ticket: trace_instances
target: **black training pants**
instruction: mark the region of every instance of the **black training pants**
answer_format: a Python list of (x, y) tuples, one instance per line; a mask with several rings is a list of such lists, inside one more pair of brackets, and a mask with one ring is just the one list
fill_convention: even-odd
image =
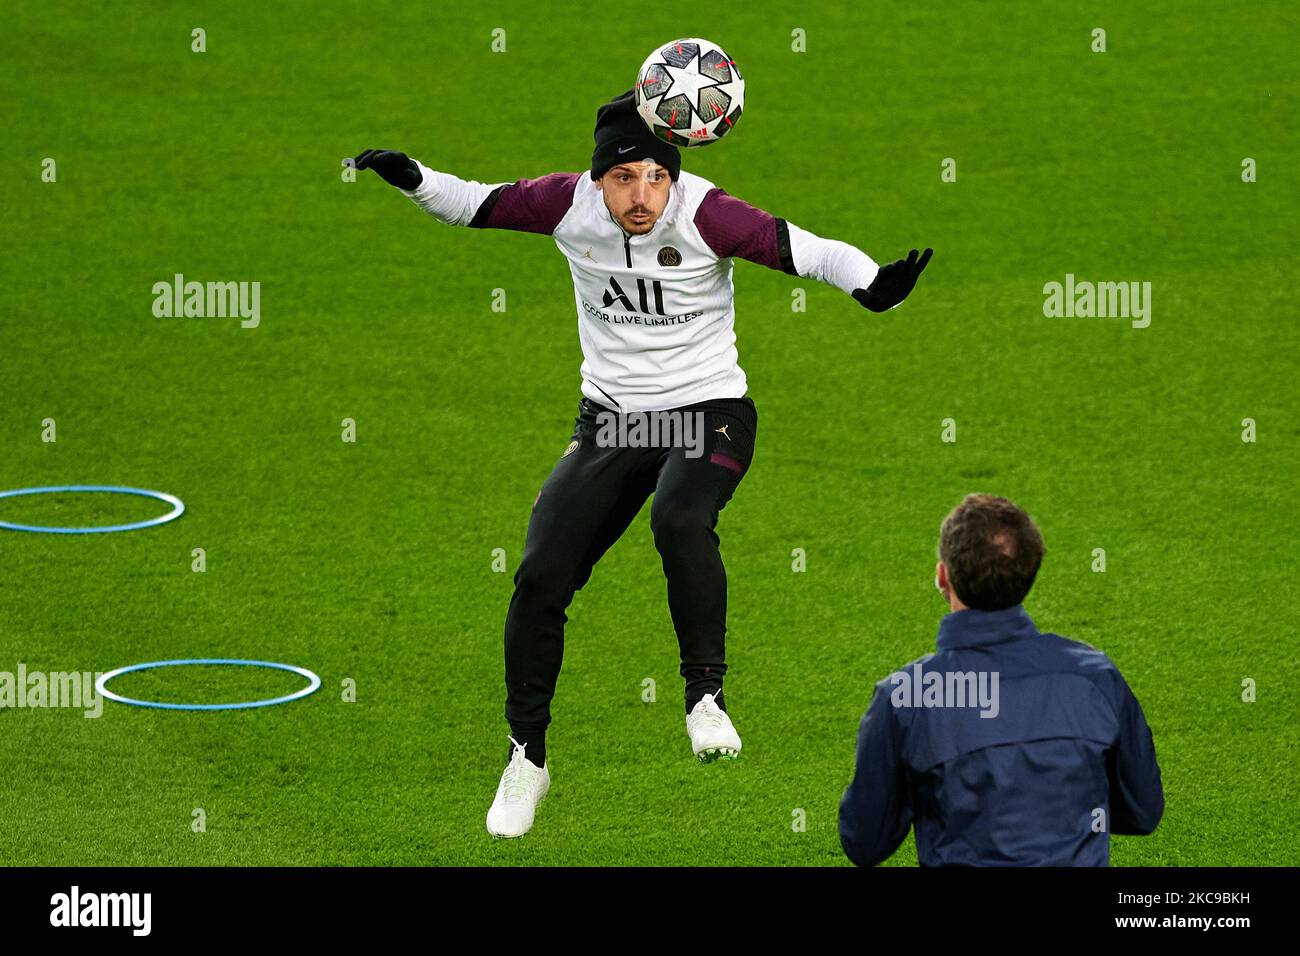
[(561, 667), (566, 610), (576, 591), (586, 584), (597, 561), (623, 533), (652, 493), (651, 527), (667, 581), (669, 607), (678, 639), (688, 709), (705, 694), (719, 692), (725, 672), (726, 577), (715, 529), (719, 513), (731, 497), (752, 460), (758, 417), (752, 398), (710, 400), (674, 409), (685, 414), (704, 413), (699, 456), (679, 441), (654, 447), (602, 446), (598, 441), (600, 415), (614, 415), (612, 411), (583, 397), (569, 447), (544, 484), (534, 504), (505, 626), (506, 716), (515, 734), (544, 732), (550, 721), (550, 704)]

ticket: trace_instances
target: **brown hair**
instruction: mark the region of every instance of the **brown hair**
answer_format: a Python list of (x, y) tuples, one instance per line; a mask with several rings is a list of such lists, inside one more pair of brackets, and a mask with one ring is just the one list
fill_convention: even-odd
[(982, 610), (1000, 610), (1020, 604), (1030, 591), (1045, 553), (1045, 548), (1040, 533), (1027, 513), (1007, 499), (987, 494), (970, 494), (945, 518), (940, 529), (939, 556), (946, 568), (951, 587), (966, 607)]

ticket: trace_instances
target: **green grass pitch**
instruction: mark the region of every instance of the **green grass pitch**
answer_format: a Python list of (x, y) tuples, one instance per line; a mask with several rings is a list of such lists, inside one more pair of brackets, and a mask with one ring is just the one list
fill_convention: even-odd
[[(1299, 853), (1295, 479), (1300, 472), (1297, 355), (1295, 8), (1282, 3), (1033, 4), (1001, 12), (975, 2), (798, 8), (763, 0), (712, 15), (708, 3), (557, 12), (530, 5), (180, 3), (137, 8), (57, 3), (8, 7), (0, 34), (5, 250), (0, 262), (0, 488), (85, 482), (142, 486), (180, 495), (189, 511), (173, 525), (114, 536), (0, 535), (0, 670), (95, 671), (161, 658), (227, 656), (299, 663), (323, 676), (320, 693), (285, 707), (226, 714), (160, 713), (108, 704), (98, 720), (68, 709), (0, 709), (0, 864), (638, 864), (844, 865), (836, 809), (853, 768), (855, 731), (873, 682), (932, 647), (942, 608), (930, 584), (938, 522), (966, 491), (995, 491), (1023, 504), (1041, 526), (1050, 552), (1026, 607), (1041, 627), (1101, 646), (1128, 677), (1153, 727), (1168, 809), (1154, 836), (1112, 840), (1115, 865), (1295, 864)], [(646, 508), (573, 603), (549, 744), (554, 786), (525, 839), (493, 842), (483, 824), (505, 757), (501, 631), (532, 502), (572, 430), (580, 359), (569, 271), (550, 238), (438, 224), (370, 173), (344, 183), (340, 161), (370, 146), (403, 149), (434, 168), (489, 183), (588, 168), (595, 106), (631, 86), (641, 60), (659, 41), (695, 34), (721, 42), (746, 72), (748, 109), (728, 140), (683, 155), (683, 166), (776, 215), (884, 260), (930, 244), (936, 256), (905, 307), (870, 314), (833, 287), (736, 262), (737, 339), (761, 420), (753, 467), (718, 523), (730, 582), (727, 699), (745, 748), (735, 764), (697, 765), (686, 741), (674, 637)], [(260, 326), (219, 318), (155, 318), (151, 286), (178, 273), (200, 281), (260, 281)], [(1152, 283), (1151, 324), (1043, 315), (1043, 285), (1065, 278)], [(123, 678), (118, 691), (207, 701), (289, 692), (292, 676), (198, 671)], [(157, 514), (153, 502), (89, 498), (0, 500), (0, 520), (112, 522)], [(889, 864), (915, 865), (911, 837)], [(357, 442), (341, 441), (342, 419), (356, 420)]]

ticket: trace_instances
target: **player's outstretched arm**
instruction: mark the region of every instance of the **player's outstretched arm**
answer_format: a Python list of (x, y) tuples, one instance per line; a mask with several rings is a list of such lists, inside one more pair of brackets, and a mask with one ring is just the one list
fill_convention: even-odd
[(551, 235), (572, 204), (579, 173), (553, 173), (536, 178), (489, 184), (465, 180), (450, 174), (433, 170), (402, 152), (387, 150), (367, 150), (353, 160), (357, 169), (371, 169), (441, 222), (480, 228), (500, 228)]
[(908, 296), (932, 254), (927, 248), (922, 256), (915, 251), (908, 258), (881, 267), (868, 255), (849, 243), (823, 238), (728, 194), (716, 186), (707, 193), (696, 212), (695, 223), (703, 238), (719, 256), (737, 256), (796, 276), (812, 278), (839, 288), (867, 308), (879, 312), (895, 307)]

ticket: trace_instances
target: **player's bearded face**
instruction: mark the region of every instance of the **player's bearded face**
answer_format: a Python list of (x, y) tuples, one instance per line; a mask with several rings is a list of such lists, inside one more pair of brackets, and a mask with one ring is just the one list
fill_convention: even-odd
[(667, 205), (672, 180), (666, 169), (648, 160), (637, 163), (623, 164), (613, 167), (600, 180), (605, 202), (611, 213), (627, 233), (638, 234), (649, 232)]

